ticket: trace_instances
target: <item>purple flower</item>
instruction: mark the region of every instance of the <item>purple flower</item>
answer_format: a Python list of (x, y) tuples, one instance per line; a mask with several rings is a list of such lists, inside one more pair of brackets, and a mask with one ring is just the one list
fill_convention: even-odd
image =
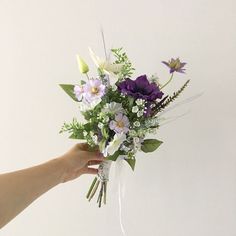
[(152, 83), (149, 82), (146, 75), (141, 75), (143, 76), (139, 76), (136, 80), (127, 79), (118, 84), (118, 88), (121, 93), (134, 97), (136, 99), (141, 98), (139, 99), (143, 99), (147, 101), (153, 101), (157, 99), (157, 98), (161, 99), (163, 95), (163, 91), (162, 93), (156, 83), (152, 82)]
[(171, 58), (172, 59), (167, 62), (166, 61), (162, 61), (163, 65), (164, 64), (170, 68), (170, 72), (171, 74), (175, 72), (184, 73), (185, 73), (185, 69), (183, 67), (187, 64), (184, 62), (180, 62), (180, 59), (179, 58), (175, 59)]
[(79, 101), (81, 101), (82, 100), (84, 91), (83, 92), (83, 87), (78, 85), (75, 85), (74, 88), (74, 93), (76, 97), (78, 100)]
[(115, 117), (115, 119), (111, 121), (110, 120), (109, 127), (110, 129), (115, 131), (117, 133), (124, 133), (124, 134), (128, 132), (129, 130), (129, 122), (128, 117), (121, 113), (118, 113)]
[(97, 79), (90, 79), (83, 87), (83, 96), (86, 100), (86, 101), (90, 103), (91, 102), (100, 99), (105, 93), (105, 85), (102, 84), (101, 80)]

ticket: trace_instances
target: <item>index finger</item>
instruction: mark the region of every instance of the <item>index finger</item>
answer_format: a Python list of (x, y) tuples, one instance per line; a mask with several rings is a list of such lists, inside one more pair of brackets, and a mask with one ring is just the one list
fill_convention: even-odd
[(100, 161), (104, 160), (104, 157), (102, 153), (98, 151), (92, 152), (90, 152), (86, 151), (86, 160), (91, 161)]

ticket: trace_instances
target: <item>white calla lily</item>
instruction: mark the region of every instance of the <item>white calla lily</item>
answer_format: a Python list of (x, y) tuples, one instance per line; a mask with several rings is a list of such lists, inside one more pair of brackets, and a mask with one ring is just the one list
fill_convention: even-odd
[(93, 51), (90, 47), (89, 49), (89, 52), (91, 57), (93, 61), (97, 67), (98, 68), (100, 69), (105, 73), (109, 75), (116, 73), (117, 73), (121, 70), (122, 66), (121, 64), (115, 64), (111, 63), (107, 60), (99, 58)]
[(121, 145), (126, 139), (126, 134), (122, 133), (118, 134), (119, 133), (115, 134), (115, 135), (113, 139), (108, 145), (105, 149), (103, 153), (105, 157), (111, 155), (112, 155), (119, 149)]

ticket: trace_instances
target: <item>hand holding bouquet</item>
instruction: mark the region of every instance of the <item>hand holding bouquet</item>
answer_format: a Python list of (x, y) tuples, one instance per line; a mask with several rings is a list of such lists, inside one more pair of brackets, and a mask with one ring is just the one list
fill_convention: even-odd
[(186, 63), (182, 63), (178, 58), (163, 63), (170, 68), (170, 78), (162, 87), (155, 76), (141, 75), (134, 79), (132, 77), (134, 70), (131, 63), (123, 49), (118, 49), (111, 49), (114, 58), (113, 62), (100, 59), (90, 48), (90, 54), (98, 70), (98, 75), (95, 77), (88, 76), (89, 68), (82, 58), (77, 57), (80, 72), (85, 75), (86, 80), (81, 80), (78, 85), (64, 84), (60, 85), (63, 89), (73, 100), (77, 102), (80, 110), (86, 121), (82, 123), (75, 119), (70, 123), (64, 123), (61, 132), (70, 132), (70, 138), (85, 140), (92, 149), (98, 147), (105, 157), (105, 161), (100, 164), (98, 170), (98, 175), (92, 183), (87, 195), (89, 202), (94, 196), (99, 188), (97, 201), (100, 208), (102, 203), (106, 204), (107, 183), (109, 179), (109, 170), (112, 162), (116, 161), (118, 157), (122, 157), (130, 166), (134, 170), (136, 161), (135, 156), (138, 150), (146, 153), (155, 151), (163, 142), (159, 140), (146, 138), (150, 134), (156, 134), (159, 127), (159, 115), (171, 102), (175, 100), (188, 84), (189, 80), (186, 81), (180, 89), (171, 95), (165, 95), (162, 89), (172, 81), (175, 72), (184, 73), (184, 67)]

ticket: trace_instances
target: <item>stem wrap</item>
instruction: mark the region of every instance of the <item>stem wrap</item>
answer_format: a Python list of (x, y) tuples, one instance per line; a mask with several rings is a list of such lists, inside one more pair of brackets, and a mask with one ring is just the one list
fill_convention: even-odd
[(112, 161), (110, 160), (106, 160), (104, 161), (99, 165), (98, 170), (98, 176), (101, 182), (108, 182), (109, 180), (109, 174)]

